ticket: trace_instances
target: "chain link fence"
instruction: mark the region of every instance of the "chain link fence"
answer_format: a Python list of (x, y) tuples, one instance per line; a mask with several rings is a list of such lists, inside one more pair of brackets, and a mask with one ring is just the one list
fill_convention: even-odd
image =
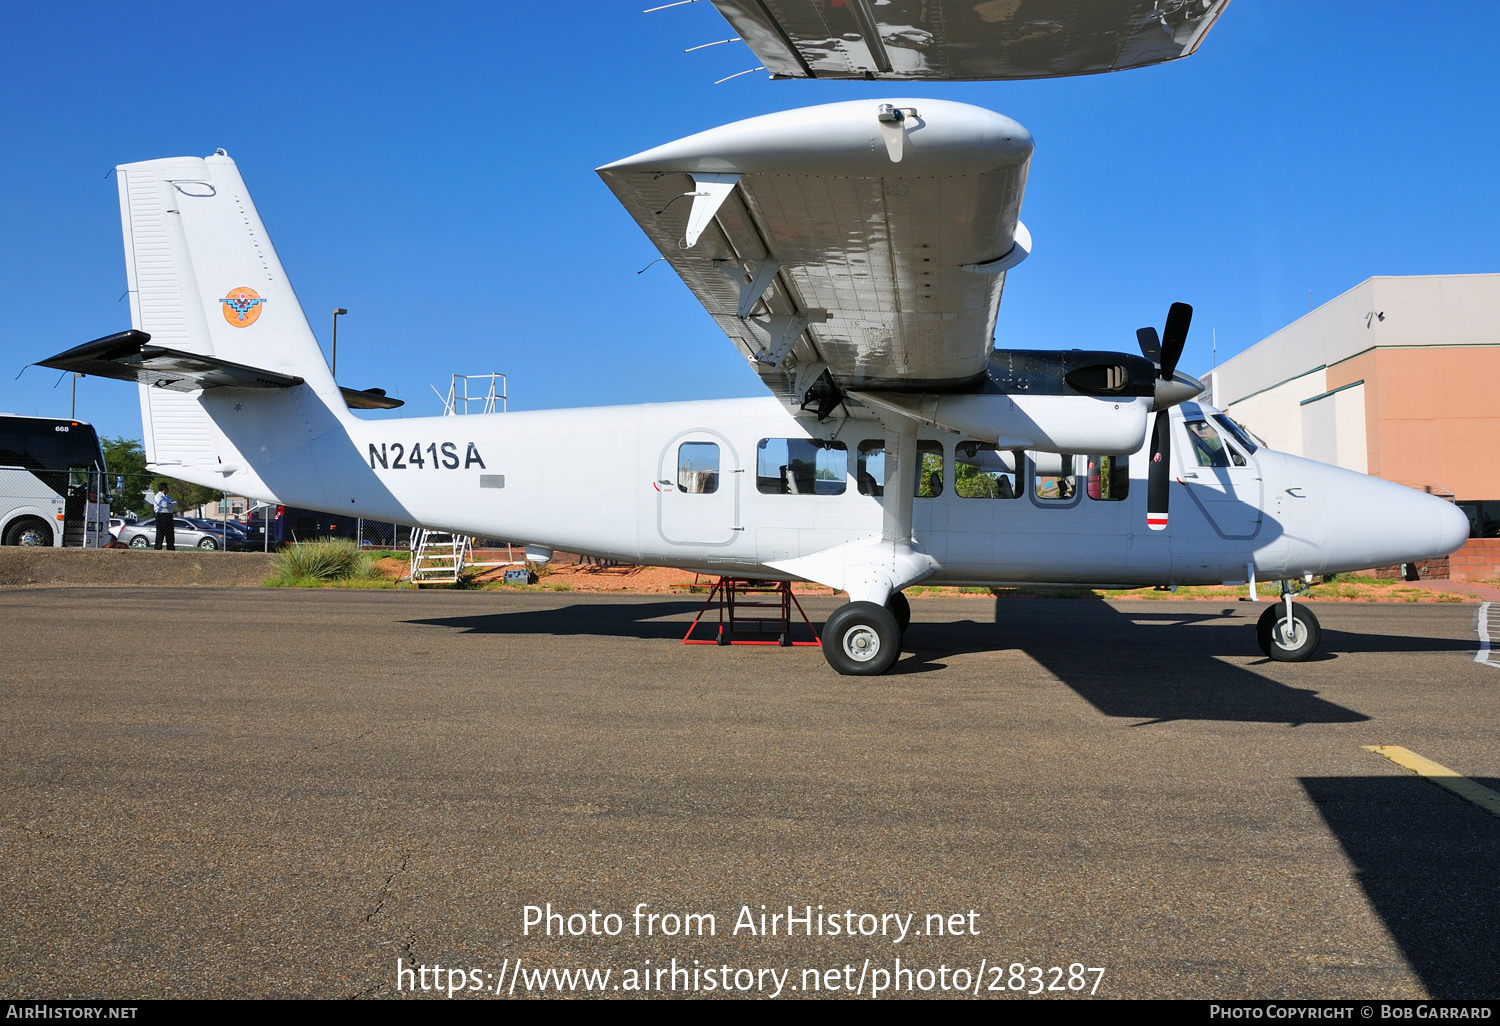
[(118, 544), (152, 548), (155, 542), (154, 493), (163, 485), (175, 503), (177, 546), (182, 547), (186, 530), (188, 547), (219, 548), (231, 551), (272, 551), (292, 543), (330, 538), (346, 538), (367, 549), (405, 550), (410, 547), (413, 528), (409, 525), (267, 503), (194, 485), (160, 475), (108, 474), (110, 534)]

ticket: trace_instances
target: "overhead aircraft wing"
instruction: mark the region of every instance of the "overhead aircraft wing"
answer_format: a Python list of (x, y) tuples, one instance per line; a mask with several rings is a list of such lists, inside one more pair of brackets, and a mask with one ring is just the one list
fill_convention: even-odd
[(1030, 237), (1018, 219), (1032, 147), (1031, 135), (1013, 120), (990, 111), (956, 102), (926, 99), (836, 103), (762, 116), (694, 135), (602, 167), (598, 173), (774, 393), (797, 405), (826, 370), (838, 387), (941, 391), (970, 385), (985, 373), (1006, 272), (1030, 251)]
[(904, 80), (982, 80), (1039, 78), (1101, 73), (1172, 61), (1193, 53), (1230, 0), (856, 0), (713, 0), (714, 4), (774, 77)]

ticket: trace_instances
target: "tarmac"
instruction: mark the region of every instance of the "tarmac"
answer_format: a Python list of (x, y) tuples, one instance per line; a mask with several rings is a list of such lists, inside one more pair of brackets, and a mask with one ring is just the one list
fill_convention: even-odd
[[(1, 993), (14, 999), (437, 996), (431, 982), (478, 998), (585, 992), (544, 970), (609, 969), (608, 996), (857, 996), (925, 996), (1042, 996), (1271, 998), (1500, 996), (1500, 819), (1363, 748), (1396, 745), (1500, 789), (1500, 666), (1479, 663), (1474, 605), (1317, 604), (1324, 644), (1312, 662), (1280, 665), (1260, 657), (1251, 603), (918, 599), (897, 671), (878, 679), (836, 677), (815, 648), (680, 646), (697, 597), (182, 588), (1, 589), (0, 768)], [(683, 935), (686, 915), (713, 915), (713, 935)], [(835, 601), (804, 601), (818, 623)]]

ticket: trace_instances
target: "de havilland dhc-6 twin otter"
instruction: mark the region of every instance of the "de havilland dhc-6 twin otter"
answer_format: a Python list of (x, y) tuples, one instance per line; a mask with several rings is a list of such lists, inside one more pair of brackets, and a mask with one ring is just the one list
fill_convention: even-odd
[[(977, 586), (1031, 582), (1145, 586), (1281, 580), (1284, 601), (1268, 604), (1257, 638), (1269, 657), (1295, 662), (1313, 653), (1321, 631), (1288, 582), (1320, 574), (1441, 557), (1464, 543), (1469, 524), (1451, 503), (1382, 480), (1272, 450), (1200, 397), (1202, 384), (1177, 370), (1192, 310), (1174, 303), (1162, 328), (1138, 331), (1139, 352), (995, 349), (993, 339), (1005, 279), (1033, 248), (1019, 215), (1034, 141), (1016, 121), (979, 107), (939, 99), (839, 102), (756, 117), (687, 137), (598, 168), (600, 176), (768, 386), (766, 398), (370, 421), (349, 411), (399, 403), (336, 384), (235, 164), (226, 154), (145, 161), (117, 168), (133, 328), (42, 361), (45, 366), (139, 382), (146, 452), (154, 471), (258, 499), (528, 543), (539, 557), (553, 549), (738, 578), (813, 581), (849, 594), (820, 632), (825, 659), (841, 674), (882, 674), (896, 661), (911, 610), (901, 591), (917, 582)], [(778, 76), (884, 79), (999, 79), (1104, 72), (1190, 55), (1228, 0), (996, 0), (979, 4), (933, 0), (713, 0), (767, 67)]]

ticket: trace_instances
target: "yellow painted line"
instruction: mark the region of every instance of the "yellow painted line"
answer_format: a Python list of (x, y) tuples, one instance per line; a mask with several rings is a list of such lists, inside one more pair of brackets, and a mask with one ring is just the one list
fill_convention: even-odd
[(1493, 815), (1500, 817), (1500, 794), (1442, 765), (1427, 759), (1401, 746), (1376, 746), (1363, 746), (1366, 750), (1380, 755), (1396, 764), (1413, 771), (1439, 786), (1478, 806)]

